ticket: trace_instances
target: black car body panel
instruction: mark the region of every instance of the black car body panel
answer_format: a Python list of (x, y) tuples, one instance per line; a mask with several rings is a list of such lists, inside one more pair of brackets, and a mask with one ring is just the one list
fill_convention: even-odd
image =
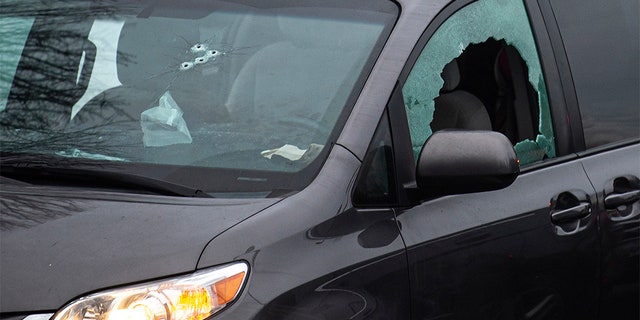
[(582, 162), (591, 182), (595, 188), (599, 203), (596, 211), (599, 217), (600, 227), (599, 238), (602, 258), (600, 267), (602, 274), (600, 279), (602, 288), (601, 299), (601, 314), (620, 319), (633, 319), (640, 316), (640, 309), (637, 304), (640, 299), (639, 277), (640, 263), (640, 196), (639, 172), (640, 148), (635, 144), (599, 154), (586, 154)]
[[(550, 205), (550, 195), (566, 192), (588, 194), (588, 201), (593, 208), (597, 205), (595, 193), (580, 164), (575, 161), (553, 168), (544, 169), (539, 172), (521, 175), (512, 185), (502, 190), (441, 198), (410, 209), (400, 215), (399, 220), (404, 226), (403, 236), (407, 243), (413, 289), (412, 296), (415, 314), (425, 318), (466, 319), (476, 317), (488, 319), (498, 315), (511, 319), (520, 319), (526, 315), (540, 319), (573, 318), (592, 319), (597, 315), (598, 281), (596, 275), (599, 268), (597, 249), (597, 215), (591, 213), (576, 226), (573, 222), (554, 224), (550, 218), (555, 207)], [(566, 180), (560, 172), (571, 172), (572, 180)], [(546, 188), (536, 188), (542, 180), (549, 184)], [(575, 296), (576, 289), (582, 293)], [(414, 228), (425, 225), (429, 228)]]
[[(246, 305), (232, 306), (228, 313), (221, 314), (222, 318), (250, 318), (269, 319), (276, 318), (295, 319), (311, 314), (327, 318), (347, 318), (362, 319), (378, 316), (389, 316), (393, 318), (406, 318), (408, 314), (408, 279), (406, 275), (406, 260), (403, 250), (404, 245), (395, 221), (394, 211), (387, 209), (358, 210), (354, 208), (349, 198), (349, 191), (355, 181), (359, 161), (343, 148), (336, 146), (327, 161), (329, 170), (320, 174), (317, 180), (305, 190), (284, 200), (285, 206), (276, 205), (234, 227), (232, 232), (226, 232), (213, 240), (203, 253), (199, 268), (239, 259), (250, 261), (253, 266), (253, 273), (260, 282), (250, 281), (245, 293)], [(267, 307), (262, 306), (264, 301), (269, 301)], [(389, 299), (390, 295), (401, 299)]]
[[(203, 200), (167, 197), (85, 192), (71, 189), (65, 192), (48, 188), (18, 188), (10, 186), (2, 186), (2, 230), (0, 234), (1, 287), (0, 305), (3, 312), (15, 312), (33, 310), (54, 310), (77, 296), (99, 289), (193, 271), (202, 251), (211, 239), (234, 225), (278, 201), (277, 199), (257, 199), (239, 200), (219, 199)], [(27, 290), (30, 298), (25, 300)]]

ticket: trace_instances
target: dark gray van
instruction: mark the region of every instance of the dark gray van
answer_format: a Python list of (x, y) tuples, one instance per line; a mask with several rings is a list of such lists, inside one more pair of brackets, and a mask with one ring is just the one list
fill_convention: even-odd
[(637, 0), (124, 0), (75, 1), (2, 0), (0, 9), (0, 320), (392, 319), (639, 319), (640, 176), (639, 9)]

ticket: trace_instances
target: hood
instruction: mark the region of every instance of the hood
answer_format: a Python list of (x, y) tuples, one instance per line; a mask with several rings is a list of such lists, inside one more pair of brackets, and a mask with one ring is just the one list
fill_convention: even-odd
[(56, 310), (73, 299), (95, 290), (193, 271), (204, 248), (214, 237), (246, 218), (275, 203), (279, 199), (204, 199), (98, 192), (61, 191), (49, 188), (3, 187), (0, 193), (0, 305), (0, 313)]

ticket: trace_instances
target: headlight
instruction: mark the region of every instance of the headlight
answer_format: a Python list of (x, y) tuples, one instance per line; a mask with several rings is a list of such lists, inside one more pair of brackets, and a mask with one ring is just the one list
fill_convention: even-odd
[(56, 313), (52, 320), (198, 320), (205, 319), (223, 308), (237, 297), (247, 277), (248, 267), (246, 263), (237, 262), (233, 264), (199, 271), (189, 275), (106, 291), (83, 297), (74, 301), (63, 308)]

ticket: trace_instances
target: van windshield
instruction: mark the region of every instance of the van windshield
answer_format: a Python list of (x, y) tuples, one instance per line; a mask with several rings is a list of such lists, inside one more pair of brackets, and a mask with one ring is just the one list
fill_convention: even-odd
[(12, 0), (4, 2), (0, 20), (0, 136), (3, 166), (36, 162), (59, 166), (69, 165), (132, 173), (189, 185), (197, 185), (209, 192), (270, 192), (277, 189), (298, 190), (308, 184), (318, 171), (359, 92), (397, 16), (397, 6), (386, 0), (329, 1), (319, 0), (160, 1), (39, 1)]

